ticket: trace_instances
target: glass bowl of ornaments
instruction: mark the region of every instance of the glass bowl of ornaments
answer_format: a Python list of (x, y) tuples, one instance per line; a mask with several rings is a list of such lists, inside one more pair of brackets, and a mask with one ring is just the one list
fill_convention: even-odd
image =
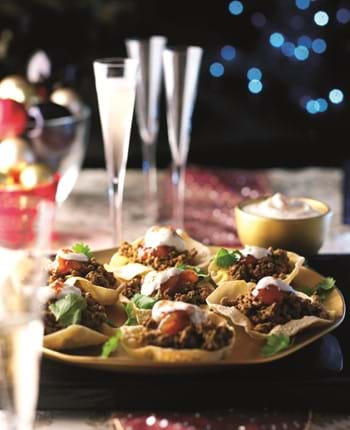
[(83, 161), (89, 136), (90, 110), (81, 100), (76, 91), (71, 88), (58, 88), (49, 93), (42, 88), (32, 85), (20, 76), (9, 76), (0, 81), (0, 199), (7, 194), (28, 196), (35, 195), (60, 204), (64, 202), (74, 187)]

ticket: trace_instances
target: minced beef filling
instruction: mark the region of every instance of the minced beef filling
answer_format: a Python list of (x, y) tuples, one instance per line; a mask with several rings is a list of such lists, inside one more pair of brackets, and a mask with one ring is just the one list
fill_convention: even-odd
[(229, 272), (230, 275), (233, 280), (243, 280), (247, 282), (257, 282), (264, 277), (271, 276), (282, 279), (293, 270), (293, 264), (290, 262), (286, 251), (280, 249), (272, 250), (270, 247), (271, 254), (258, 259), (251, 255), (245, 257), (243, 256), (237, 263), (230, 267)]
[(240, 295), (234, 301), (224, 297), (221, 302), (224, 306), (233, 306), (245, 315), (251, 321), (254, 326), (254, 330), (263, 333), (268, 333), (277, 325), (286, 323), (292, 320), (300, 319), (305, 316), (314, 316), (325, 319), (329, 319), (329, 315), (317, 298), (313, 296), (312, 301), (300, 297), (293, 293), (284, 293), (284, 297), (281, 303), (275, 303), (268, 305), (262, 303), (260, 299), (250, 295)]
[(95, 258), (91, 258), (89, 262), (79, 262), (79, 270), (72, 270), (68, 275), (62, 276), (55, 268), (49, 272), (49, 284), (57, 280), (65, 280), (69, 276), (73, 276), (82, 277), (88, 280), (92, 283), (99, 286), (107, 288), (114, 289), (117, 287), (117, 281), (112, 273), (107, 271), (102, 264), (98, 263)]
[[(180, 301), (197, 305), (201, 305), (206, 304), (206, 299), (215, 289), (214, 285), (207, 281), (201, 280), (194, 285), (190, 283), (185, 283), (179, 288), (174, 291), (168, 289), (166, 290), (159, 289), (153, 294), (158, 296), (159, 300), (163, 300)], [(121, 288), (123, 292), (124, 296), (130, 299), (136, 294), (141, 292), (141, 277), (137, 276), (130, 281), (125, 282), (125, 287)]]
[(136, 339), (137, 343), (143, 346), (152, 345), (166, 348), (183, 349), (200, 349), (210, 351), (218, 350), (228, 345), (232, 339), (233, 333), (229, 328), (223, 325), (216, 325), (210, 321), (197, 325), (191, 323), (177, 333), (172, 335), (162, 333), (158, 328), (158, 323), (151, 319), (149, 319), (144, 324), (144, 328)]
[[(90, 328), (94, 330), (99, 330), (102, 324), (107, 322), (107, 315), (104, 306), (99, 304), (93, 299), (89, 293), (83, 293), (87, 303), (86, 309), (82, 311), (82, 316), (81, 320), (79, 324), (86, 327)], [(46, 335), (50, 334), (62, 329), (62, 328), (56, 320), (54, 315), (49, 308), (49, 305), (55, 302), (56, 298), (52, 300), (48, 301), (45, 308), (43, 318), (44, 322), (45, 334)]]
[(184, 264), (193, 265), (195, 264), (194, 259), (197, 254), (197, 250), (193, 249), (189, 251), (185, 250), (186, 251), (181, 252), (170, 246), (169, 253), (165, 256), (160, 257), (152, 254), (151, 252), (147, 253), (143, 252), (143, 247), (141, 242), (137, 248), (136, 248), (127, 242), (123, 242), (119, 248), (119, 253), (123, 256), (127, 257), (131, 262), (135, 262), (143, 264), (149, 266), (153, 267), (156, 271), (164, 270), (170, 267), (174, 267), (178, 264)]

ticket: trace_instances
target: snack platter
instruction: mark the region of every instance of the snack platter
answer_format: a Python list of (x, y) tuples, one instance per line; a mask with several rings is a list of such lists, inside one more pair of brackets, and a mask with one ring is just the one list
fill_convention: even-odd
[[(345, 306), (344, 299), (338, 288), (334, 287), (325, 298), (323, 305), (332, 316), (332, 321), (317, 326), (311, 326), (292, 337), (292, 341), (288, 347), (269, 355), (261, 354), (267, 338), (248, 335), (245, 327), (234, 324), (234, 341), (232, 349), (224, 358), (209, 360), (153, 360), (147, 356), (135, 358), (120, 348), (108, 357), (101, 357), (101, 345), (74, 348), (70, 349), (50, 348), (45, 346), (43, 352), (45, 357), (64, 363), (85, 367), (120, 372), (146, 373), (150, 371), (155, 372), (192, 372), (266, 363), (280, 359), (293, 353), (319, 339), (339, 326), (345, 317)], [(325, 280), (324, 276), (306, 267), (298, 267), (298, 272), (290, 284), (296, 290), (307, 288), (311, 290)], [(109, 249), (92, 253), (99, 263), (108, 265), (118, 249)], [(119, 315), (115, 315), (115, 320), (119, 321), (118, 325), (122, 324), (125, 319), (125, 309), (120, 303), (116, 308)], [(210, 259), (219, 251), (219, 247), (209, 247)]]

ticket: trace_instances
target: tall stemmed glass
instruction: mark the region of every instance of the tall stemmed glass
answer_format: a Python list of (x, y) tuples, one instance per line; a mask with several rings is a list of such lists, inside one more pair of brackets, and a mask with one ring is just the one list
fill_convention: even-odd
[(2, 421), (5, 421), (5, 429), (12, 430), (32, 430), (34, 423), (39, 384), (39, 369), (43, 336), (43, 324), (41, 318), (41, 306), (39, 298), (39, 287), (46, 284), (47, 278), (47, 264), (46, 253), (51, 249), (50, 242), (52, 230), (54, 209), (53, 203), (40, 200), (35, 197), (13, 195), (1, 198), (0, 207), (0, 411), (0, 422), (0, 428), (3, 429)]
[(203, 51), (201, 47), (192, 46), (182, 49), (166, 49), (163, 54), (163, 59), (167, 106), (167, 114), (168, 136), (172, 157), (173, 166), (172, 173), (173, 195), (173, 222), (176, 227), (183, 228), (184, 224), (185, 175), (185, 171), (188, 155), (191, 131), (191, 122), (195, 99), (196, 99), (198, 79), (202, 55)]
[(110, 208), (112, 223), (112, 234), (113, 244), (117, 245), (122, 236), (122, 206), (124, 185), (130, 137), (131, 126), (135, 101), (136, 84), (138, 63), (133, 59), (108, 58), (97, 60), (93, 63), (103, 137), (108, 179), (108, 189), (110, 204)]
[(129, 57), (136, 59), (139, 63), (139, 72), (136, 97), (136, 111), (140, 134), (142, 141), (142, 150), (143, 160), (142, 167), (144, 175), (145, 197), (145, 208), (151, 221), (154, 222), (158, 214), (157, 187), (156, 152), (156, 147), (159, 129), (159, 99), (161, 87), (162, 73), (162, 54), (167, 41), (166, 37), (158, 36), (152, 36), (149, 40), (126, 39), (126, 46)]

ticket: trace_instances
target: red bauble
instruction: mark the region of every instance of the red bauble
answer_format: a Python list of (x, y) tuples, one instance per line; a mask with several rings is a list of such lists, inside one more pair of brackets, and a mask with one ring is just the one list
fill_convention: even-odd
[(27, 125), (28, 118), (27, 113), (25, 107), (21, 104), (13, 100), (9, 99), (0, 99), (0, 140), (5, 138), (14, 137), (21, 135), (24, 131)]

